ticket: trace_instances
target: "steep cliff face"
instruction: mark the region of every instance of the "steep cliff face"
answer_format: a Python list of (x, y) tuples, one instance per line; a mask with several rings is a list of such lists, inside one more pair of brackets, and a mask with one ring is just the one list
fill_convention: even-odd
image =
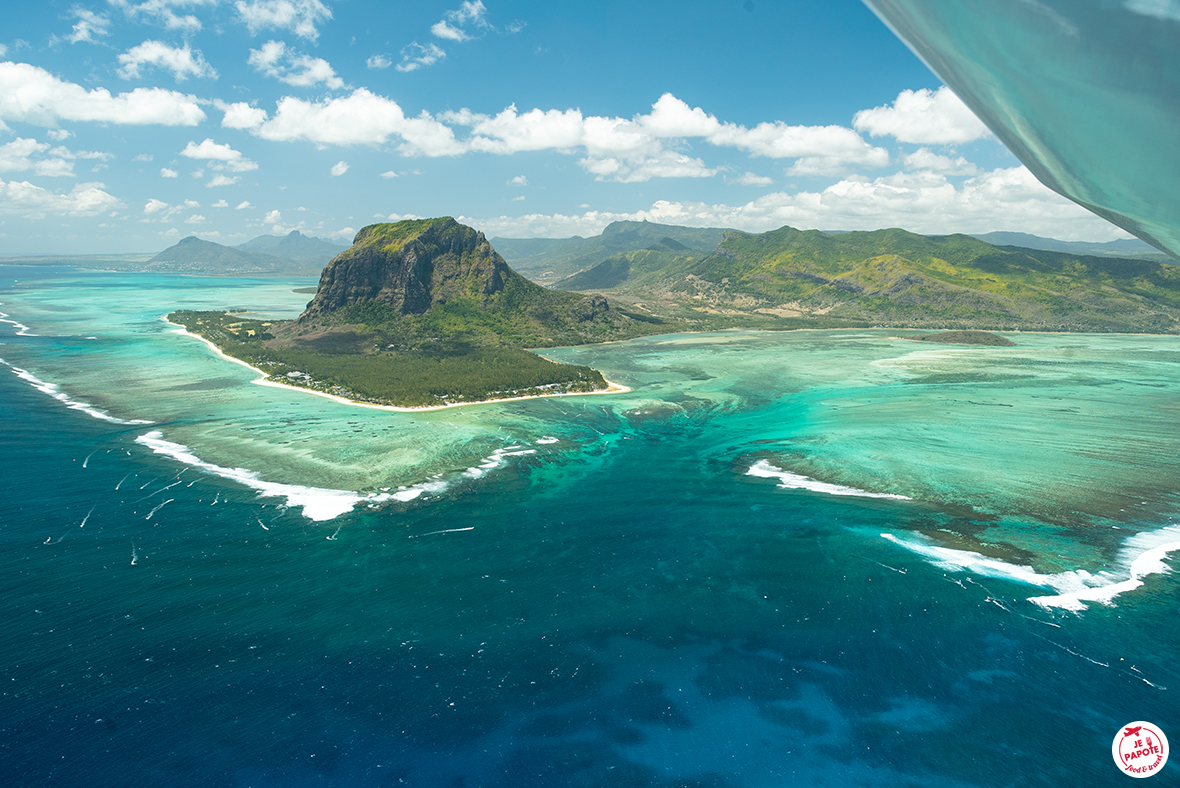
[(654, 331), (654, 324), (637, 322), (602, 297), (547, 289), (517, 274), (492, 247), (483, 234), (448, 217), (373, 225), (360, 230), (352, 247), (336, 257), (324, 268), (316, 295), (296, 323), (278, 333), (277, 343), (332, 345), (337, 353), (364, 346), (400, 350), (476, 347), (542, 347), (620, 339)]
[(365, 227), (357, 234), (353, 246), (333, 259), (323, 271), (317, 293), (301, 317), (301, 321), (330, 313), (347, 306), (368, 301), (390, 306), (401, 315), (422, 315), (434, 306), (463, 297), (476, 297), (482, 303), (503, 290), (511, 278), (519, 278), (491, 246), (482, 233), (446, 217), (441, 219), (413, 220)]

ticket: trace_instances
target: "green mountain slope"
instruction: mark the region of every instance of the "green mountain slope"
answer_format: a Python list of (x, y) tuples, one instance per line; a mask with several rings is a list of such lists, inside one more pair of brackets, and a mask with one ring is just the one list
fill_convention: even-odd
[(561, 284), (574, 290), (590, 285), (661, 314), (683, 314), (683, 308), (748, 317), (765, 316), (837, 319), (895, 326), (982, 328), (1017, 328), (1032, 330), (1173, 332), (1180, 329), (1180, 267), (1152, 260), (1119, 259), (1031, 249), (999, 248), (965, 235), (927, 237), (896, 229), (834, 234), (785, 228), (762, 234), (730, 232), (714, 253), (689, 262), (668, 252), (617, 256)]
[(692, 228), (643, 222), (621, 221), (608, 225), (601, 235), (588, 238), (576, 237), (565, 239), (517, 239), (495, 238), (491, 242), (515, 270), (532, 280), (544, 284), (551, 284), (595, 265), (612, 256), (650, 247), (669, 239), (698, 254), (711, 253), (725, 237), (725, 230), (716, 228)]

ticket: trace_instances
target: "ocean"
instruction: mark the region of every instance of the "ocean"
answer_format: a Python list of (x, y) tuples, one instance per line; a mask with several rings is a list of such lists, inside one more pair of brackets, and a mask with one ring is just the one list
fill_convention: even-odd
[[(162, 320), (173, 309), (241, 309), (275, 319), (298, 315), (312, 279), (190, 277), (85, 271), (64, 266), (0, 266), (0, 606), (0, 773), (6, 786), (949, 786), (1123, 785), (1110, 745), (1124, 723), (1147, 719), (1180, 741), (1180, 584), (1169, 568), (1180, 554), (1180, 337), (1011, 333), (1015, 348), (921, 345), (887, 329), (682, 334), (542, 352), (551, 359), (594, 366), (630, 393), (538, 399), (404, 413), (345, 405), (306, 393), (253, 385), (255, 376)], [(1159, 785), (1180, 785), (1180, 763), (1151, 778)]]

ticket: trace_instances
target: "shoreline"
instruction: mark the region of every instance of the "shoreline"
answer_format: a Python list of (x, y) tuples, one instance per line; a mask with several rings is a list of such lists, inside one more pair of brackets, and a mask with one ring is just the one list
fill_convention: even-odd
[(228, 355), (208, 339), (188, 331), (184, 327), (167, 320), (167, 316), (162, 316), (162, 322), (177, 327), (171, 332), (196, 339), (208, 346), (219, 357), (247, 368), (259, 375), (251, 384), (282, 389), (323, 397), (345, 405), (396, 412), (409, 413), (439, 410), (459, 407), (555, 397), (588, 396), (627, 393), (633, 390), (629, 387), (604, 379), (608, 385), (608, 389), (589, 392), (570, 392), (530, 395), (434, 405), (410, 407), (361, 402), (337, 395), (269, 380), (267, 373), (240, 359)]

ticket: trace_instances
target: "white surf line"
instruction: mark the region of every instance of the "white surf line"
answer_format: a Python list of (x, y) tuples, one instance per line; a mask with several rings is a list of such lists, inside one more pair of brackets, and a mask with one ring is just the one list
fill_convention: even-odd
[(1123, 543), (1116, 558), (1114, 567), (1094, 573), (1084, 570), (1047, 574), (1041, 574), (1031, 567), (1013, 564), (973, 552), (937, 546), (911, 533), (904, 538), (882, 532), (882, 537), (929, 560), (935, 565), (948, 571), (967, 571), (979, 575), (1005, 579), (1052, 590), (1058, 593), (1027, 598), (1030, 602), (1046, 609), (1058, 609), (1080, 612), (1086, 610), (1089, 602), (1111, 606), (1119, 595), (1132, 591), (1142, 586), (1146, 577), (1171, 571), (1165, 561), (1171, 553), (1180, 551), (1180, 526), (1174, 525), (1132, 536)]
[(440, 530), (419, 534), (412, 534), (407, 537), (409, 538), (414, 538), (438, 534), (458, 532), (475, 530), (474, 526), (470, 527)]
[(747, 471), (747, 475), (763, 478), (775, 478), (779, 480), (779, 487), (785, 489), (801, 489), (839, 496), (900, 500), (912, 500), (910, 497), (898, 494), (878, 493), (821, 481), (780, 469), (764, 459), (758, 461)]
[(407, 498), (403, 494), (391, 495), (387, 494), (369, 495), (354, 492), (264, 481), (257, 472), (242, 468), (227, 468), (202, 460), (186, 446), (165, 440), (160, 431), (151, 431), (136, 438), (136, 442), (149, 448), (155, 453), (163, 455), (208, 473), (232, 480), (257, 491), (259, 497), (280, 497), (286, 499), (288, 505), (302, 507), (304, 516), (316, 521), (326, 521), (351, 511), (358, 502), (381, 502), (396, 498), (404, 500), (418, 497), (422, 491), (416, 491)]
[(70, 409), (81, 411), (95, 418), (117, 424), (130, 425), (144, 425), (154, 423), (147, 420), (126, 420), (118, 418), (94, 407), (89, 403), (74, 399), (60, 390), (57, 384), (45, 382), (26, 370), (18, 367), (0, 357), (0, 363), (10, 368), (16, 376), (29, 383), (36, 389), (62, 403)]
[(462, 474), (469, 478), (476, 479), (481, 477), (492, 470), (502, 467), (506, 463), (504, 457), (519, 456), (535, 454), (536, 450), (523, 448), (519, 446), (512, 446), (502, 449), (497, 449), (478, 466), (468, 468)]
[[(447, 489), (451, 483), (437, 475), (426, 481), (408, 486), (401, 486), (394, 492), (367, 493), (264, 481), (258, 472), (243, 468), (228, 468), (208, 462), (195, 455), (189, 447), (166, 440), (158, 429), (137, 436), (136, 442), (149, 448), (154, 452), (205, 472), (231, 480), (255, 490), (259, 497), (276, 497), (285, 499), (285, 505), (301, 507), (304, 516), (316, 521), (327, 521), (349, 512), (359, 503), (377, 504), (389, 501), (409, 502), (428, 494), (437, 494)], [(536, 454), (536, 450), (514, 445), (504, 449), (497, 449), (478, 466), (468, 468), (458, 476), (475, 479), (506, 465), (508, 457)], [(220, 492), (212, 505), (218, 503)]]
[(158, 505), (150, 511), (145, 520), (150, 520), (153, 515), (160, 509), (169, 503), (176, 499), (168, 499)]
[(32, 333), (30, 328), (17, 321), (10, 319), (10, 315), (0, 312), (0, 322), (11, 324), (17, 329), (15, 336), (27, 336), (34, 337), (38, 335)]

